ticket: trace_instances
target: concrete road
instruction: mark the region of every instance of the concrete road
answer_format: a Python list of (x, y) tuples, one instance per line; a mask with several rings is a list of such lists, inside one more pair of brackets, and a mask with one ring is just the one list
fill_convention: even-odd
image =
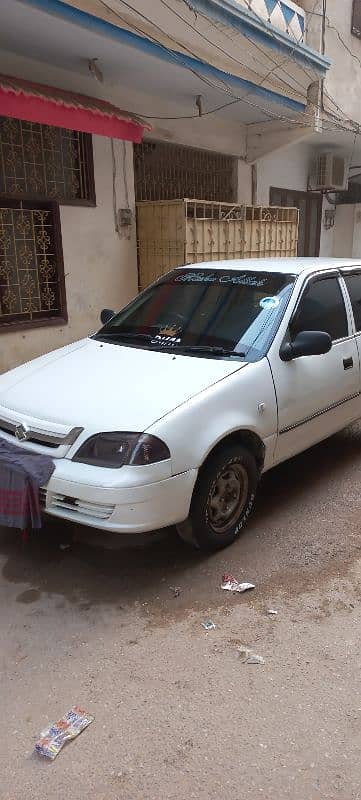
[[(0, 599), (1, 665), (0, 800), (81, 800), (92, 797), (96, 800), (264, 800), (355, 800), (361, 797), (361, 582), (361, 428), (353, 428), (268, 474), (263, 480), (255, 514), (242, 538), (229, 550), (207, 558), (190, 550), (171, 533), (135, 542), (84, 531), (53, 522), (25, 548), (11, 531), (0, 532)], [(46, 724), (56, 720), (74, 704), (80, 704), (95, 716), (95, 722), (51, 763), (33, 753), (36, 737)], [(257, 585), (255, 591), (234, 596), (219, 589), (225, 570)], [(264, 658), (265, 665), (243, 664), (237, 648), (245, 645)], [(207, 633), (200, 624), (211, 617), (217, 628)], [(277, 617), (267, 614), (269, 608), (277, 609)], [(75, 538), (68, 550), (59, 547)], [(178, 598), (170, 587), (181, 587)]]

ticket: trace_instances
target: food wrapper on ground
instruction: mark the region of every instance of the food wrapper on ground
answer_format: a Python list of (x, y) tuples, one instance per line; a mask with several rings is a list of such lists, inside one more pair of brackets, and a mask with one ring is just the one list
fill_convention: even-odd
[(95, 718), (76, 705), (60, 719), (60, 720), (43, 731), (40, 738), (35, 746), (35, 750), (40, 754), (52, 760), (54, 760), (66, 742), (74, 738), (86, 728)]
[(236, 578), (229, 574), (224, 574), (222, 580), (221, 588), (225, 590), (241, 593), (255, 588), (255, 585), (246, 582), (242, 583), (238, 582)]
[(208, 621), (202, 622), (202, 627), (207, 631), (216, 629), (216, 627), (215, 623), (211, 620), (206, 620)]

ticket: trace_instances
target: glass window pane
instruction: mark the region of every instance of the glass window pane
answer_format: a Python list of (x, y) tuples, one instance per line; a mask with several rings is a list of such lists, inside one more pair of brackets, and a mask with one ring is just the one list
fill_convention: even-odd
[(185, 346), (220, 347), (245, 352), (248, 360), (256, 360), (264, 355), (267, 351), (283, 315), (294, 286), (295, 276), (273, 272), (200, 269), (196, 271), (179, 269), (166, 276), (155, 285), (146, 290), (127, 307), (111, 320), (100, 333), (101, 337), (109, 335), (115, 344), (117, 337), (134, 333), (153, 337), (152, 346), (180, 347)]
[(339, 283), (337, 278), (328, 278), (316, 281), (309, 285), (304, 294), (297, 313), (292, 325), (292, 333), (293, 337), (298, 333), (304, 331), (323, 331), (329, 333), (333, 341), (348, 336), (348, 324), (345, 306)]

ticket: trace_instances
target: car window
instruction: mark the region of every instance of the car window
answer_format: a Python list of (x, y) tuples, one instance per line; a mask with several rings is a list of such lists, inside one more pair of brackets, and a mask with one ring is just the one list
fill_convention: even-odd
[(180, 350), (185, 347), (222, 347), (246, 354), (247, 360), (258, 360), (266, 353), (279, 325), (293, 290), (295, 276), (281, 273), (246, 270), (198, 268), (194, 269), (178, 269), (167, 275), (142, 293), (126, 308), (114, 317), (96, 336), (114, 343), (132, 335), (150, 340), (142, 346), (158, 349), (171, 348)]
[(301, 300), (297, 313), (291, 325), (291, 334), (293, 338), (302, 331), (321, 331), (329, 333), (333, 341), (348, 336), (348, 324), (345, 306), (339, 283), (337, 277), (332, 277), (314, 281), (308, 285)]
[(356, 274), (344, 276), (345, 281), (350, 297), (354, 316), (356, 331), (361, 331), (361, 272), (360, 274)]

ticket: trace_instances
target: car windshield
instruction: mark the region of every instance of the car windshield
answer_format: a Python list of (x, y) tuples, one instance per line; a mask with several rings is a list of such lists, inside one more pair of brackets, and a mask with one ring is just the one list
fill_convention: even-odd
[(124, 309), (113, 317), (93, 338), (113, 343), (161, 350), (165, 349), (188, 354), (226, 356), (236, 356), (254, 361), (262, 357), (269, 348), (291, 295), (296, 276), (281, 273), (244, 270), (202, 268), (198, 269), (182, 268), (169, 273), (143, 292)]

